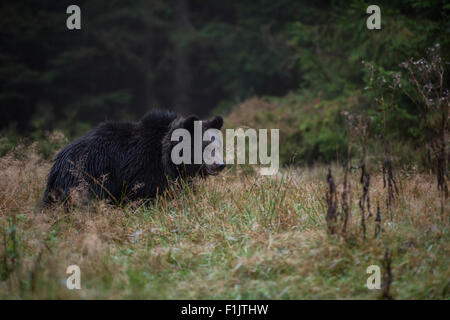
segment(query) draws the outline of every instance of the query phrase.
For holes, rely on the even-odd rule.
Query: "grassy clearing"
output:
[[[405,173],[398,177],[400,195],[392,211],[392,222],[382,205],[382,231],[380,237],[374,238],[374,217],[367,218],[367,239],[363,242],[359,226],[360,216],[357,201],[360,192],[357,173],[351,174],[352,210],[346,237],[328,235],[325,221],[326,207],[325,197],[327,167],[286,170],[276,177],[262,177],[240,169],[232,169],[219,176],[198,182],[196,193],[188,189],[176,192],[175,199],[159,198],[153,205],[145,206],[134,202],[121,209],[96,200],[88,206],[67,212],[61,209],[42,211],[39,205],[50,163],[42,159],[30,147],[20,159],[8,155],[0,159],[0,298],[51,299],[89,298],[187,299],[377,299],[381,290],[368,290],[366,268],[373,263],[381,267],[385,248],[392,249],[392,295],[398,299],[450,299],[449,211],[441,215],[434,176],[415,173]],[[372,207],[385,202],[386,191],[383,187],[381,174],[372,174],[371,190]],[[65,285],[67,265],[78,264],[81,269],[81,290],[68,290]],[[337,182],[342,182],[342,172],[335,168],[334,173]]]

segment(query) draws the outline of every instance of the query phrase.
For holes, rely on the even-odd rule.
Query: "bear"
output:
[[[208,164],[203,161],[197,164],[193,161],[176,165],[171,159],[171,151],[178,142],[172,140],[172,133],[177,129],[186,129],[193,140],[194,124],[200,119],[195,115],[183,117],[171,111],[159,110],[154,110],[145,114],[143,118],[136,122],[118,122],[108,121],[102,123],[86,134],[66,146],[57,154],[52,167],[48,175],[46,187],[42,201],[42,206],[47,207],[56,203],[68,203],[74,190],[82,190],[87,195],[87,199],[97,198],[110,200],[114,203],[126,202],[139,199],[153,199],[168,189],[171,183],[187,179],[190,185],[193,177],[198,176],[204,177],[217,174],[224,169],[225,165],[222,159]],[[220,130],[223,124],[222,116],[217,116],[210,120],[201,121],[203,133],[209,128]],[[202,148],[209,144],[202,141]]]

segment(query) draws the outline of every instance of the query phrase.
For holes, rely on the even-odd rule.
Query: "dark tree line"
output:
[[[388,69],[409,56],[419,56],[421,51],[435,42],[440,42],[443,52],[449,56],[449,20],[450,5],[445,1],[390,1],[379,4],[382,10],[382,31],[368,32],[365,26],[367,4],[363,1],[344,1],[262,0],[254,1],[150,0],[93,0],[89,1],[17,0],[1,3],[0,9],[0,131],[14,128],[22,134],[60,128],[75,136],[93,124],[106,119],[135,119],[151,108],[172,109],[184,114],[191,113],[206,115],[216,108],[227,109],[236,102],[255,95],[283,96],[290,91],[307,89],[323,96],[335,97],[362,84],[362,73],[360,59],[371,59]],[[76,3],[81,9],[82,30],[67,30],[66,25],[66,7]]]

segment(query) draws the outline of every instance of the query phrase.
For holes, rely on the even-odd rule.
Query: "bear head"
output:
[[[216,175],[226,167],[222,155],[223,148],[222,135],[220,131],[223,125],[223,117],[217,116],[210,120],[200,120],[195,114],[190,116],[177,118],[171,124],[170,129],[165,139],[163,150],[163,162],[168,174],[173,177],[175,176],[188,177],[198,176],[205,177],[209,175]]]

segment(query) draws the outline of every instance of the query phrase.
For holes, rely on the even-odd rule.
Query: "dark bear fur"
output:
[[[43,198],[43,205],[47,206],[56,202],[64,202],[69,199],[72,191],[78,189],[86,191],[90,198],[108,198],[115,202],[145,198],[151,199],[168,189],[170,183],[180,178],[189,178],[200,175],[216,174],[223,169],[224,164],[207,165],[203,164],[185,164],[177,166],[172,163],[170,155],[174,143],[170,139],[173,129],[184,128],[193,133],[194,121],[199,119],[195,116],[183,118],[171,112],[165,111],[151,111],[139,121],[134,123],[116,122],[105,122],[82,137],[69,144],[57,154],[54,164],[48,176],[47,186]],[[203,121],[203,130],[210,128],[221,129],[223,122],[222,117],[218,116],[210,121]]]

